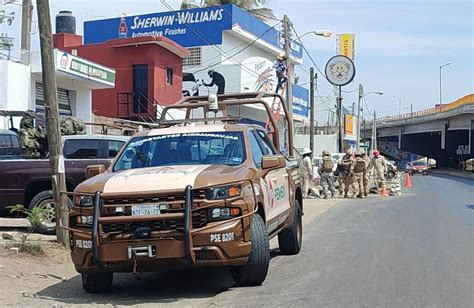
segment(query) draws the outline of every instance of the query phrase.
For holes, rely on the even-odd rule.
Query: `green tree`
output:
[[[189,0],[182,0],[181,9],[187,9],[201,7],[206,7],[222,5],[228,4],[232,4],[237,6],[243,9],[253,15],[257,18],[262,20],[266,20],[270,19],[275,18],[275,16],[272,9],[266,6],[271,1],[267,0],[202,0],[198,5],[197,1]]]

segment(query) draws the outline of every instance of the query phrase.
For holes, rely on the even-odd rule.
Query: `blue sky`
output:
[[[366,91],[384,91],[384,96],[369,95],[366,99],[370,111],[376,109],[378,115],[398,114],[398,101],[393,96],[401,97],[402,101],[402,112],[408,112],[409,104],[413,103],[415,110],[433,107],[439,100],[439,66],[449,62],[454,63],[443,69],[443,102],[449,102],[470,93],[474,92],[474,75],[473,0],[392,1],[342,0],[272,0],[269,5],[280,19],[286,13],[300,35],[310,30],[329,29],[334,33],[356,33],[356,50],[355,61],[357,72],[354,82],[344,88],[348,92],[357,89],[359,83],[363,84]],[[118,16],[122,13],[135,14],[167,10],[159,0],[49,0],[53,17],[60,9],[69,9],[73,11],[78,21],[78,33],[82,33],[82,24],[84,20]],[[335,54],[336,44],[335,34],[329,39],[308,35],[302,40],[322,71],[327,60]],[[3,31],[18,38],[20,31],[20,17],[9,27],[4,25]],[[323,78],[318,78],[319,93],[323,96],[332,94],[331,87]],[[306,56],[303,68],[297,70],[302,83],[308,81],[307,70],[312,64]],[[351,105],[357,98],[357,92],[344,93],[344,105]],[[9,5],[6,12],[17,11],[17,17],[22,16],[18,7]],[[180,0],[169,0],[168,3],[175,8],[179,7]],[[33,39],[33,49],[38,49],[38,39],[36,34]],[[18,56],[18,49],[14,49],[13,55]]]

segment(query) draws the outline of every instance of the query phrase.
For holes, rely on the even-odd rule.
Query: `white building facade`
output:
[[[91,96],[93,89],[113,88],[115,84],[115,71],[109,68],[62,51],[55,49],[54,51],[58,101],[61,116],[74,116],[80,118],[86,122],[92,122]],[[39,52],[32,52],[30,65],[0,59],[0,111],[32,111],[37,113],[37,124],[44,124],[44,117],[45,111],[44,104],[41,60]],[[10,116],[0,116],[0,128],[7,129],[12,128],[12,122]],[[18,129],[20,118],[16,117],[13,121],[13,127]]]

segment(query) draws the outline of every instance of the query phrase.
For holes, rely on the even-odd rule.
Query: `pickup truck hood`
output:
[[[182,190],[188,185],[195,187],[203,187],[223,184],[237,180],[244,179],[248,176],[245,165],[237,166],[213,165],[184,165],[180,166],[168,166],[133,169],[111,173],[102,174],[87,180],[77,187],[76,191],[81,192],[88,192],[92,193],[99,190],[105,193],[121,194],[134,193],[145,193],[165,191]]]

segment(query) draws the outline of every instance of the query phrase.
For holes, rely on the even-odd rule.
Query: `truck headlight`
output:
[[[206,198],[210,200],[217,200],[230,198],[240,196],[241,192],[241,185],[230,185],[232,186],[227,186],[211,188],[206,191]]]
[[[81,196],[79,201],[79,205],[82,207],[89,207],[93,206],[93,198],[90,196]]]
[[[218,208],[210,208],[208,214],[208,220],[212,221],[215,220],[221,220],[233,218],[239,216],[240,216],[241,210],[240,208],[216,207]]]

